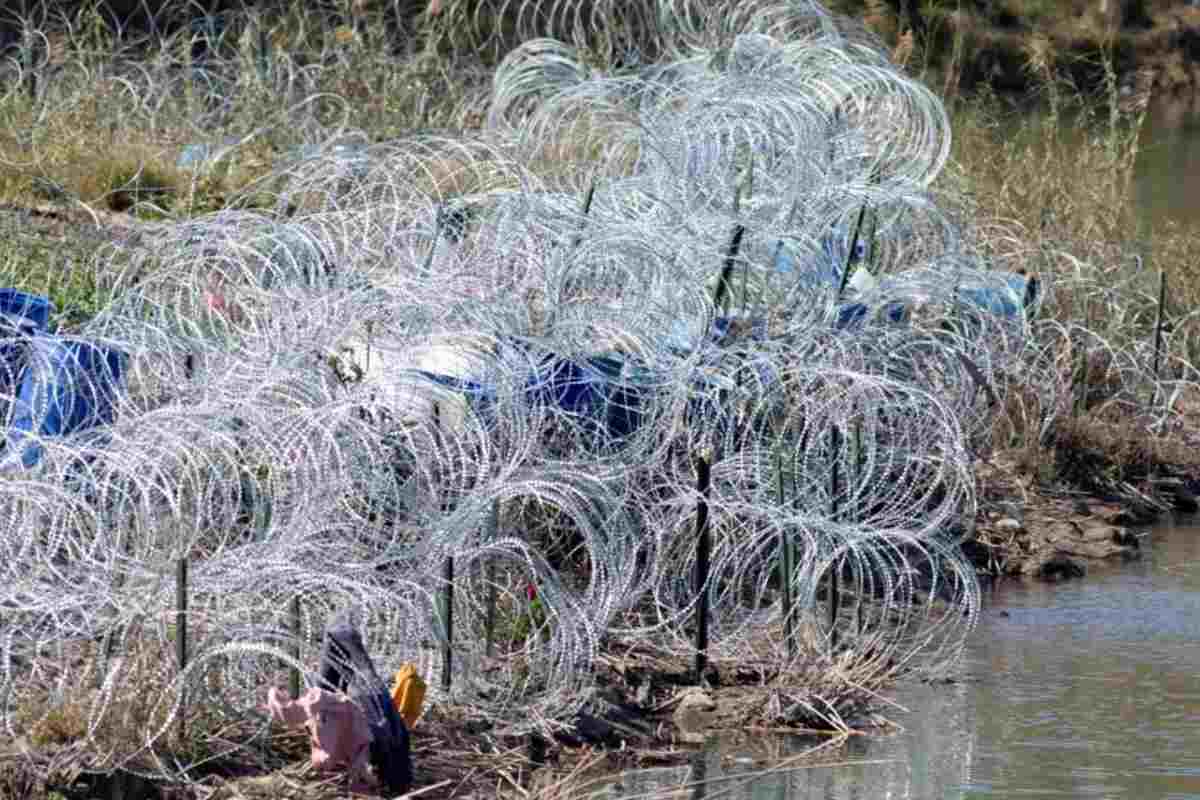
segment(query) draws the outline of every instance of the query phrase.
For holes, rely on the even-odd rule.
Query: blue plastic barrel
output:
[[[47,297],[31,294],[12,288],[0,288],[0,313],[8,324],[21,324],[21,321],[27,321],[40,331],[47,331],[50,317],[54,310],[54,305]]]
[[[6,463],[18,457],[23,468],[31,468],[40,461],[42,450],[40,443],[41,437],[64,436],[113,423],[117,393],[123,378],[126,357],[120,351],[86,342],[39,334],[30,340],[30,359],[21,379],[6,440]]]
[[[47,330],[54,305],[47,297],[28,293],[12,288],[0,288],[0,425],[7,421],[12,401],[20,384],[29,353],[31,336]]]

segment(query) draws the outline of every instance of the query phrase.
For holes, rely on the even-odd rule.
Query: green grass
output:
[[[56,313],[51,322],[62,330],[68,331],[95,315],[103,303],[103,297],[97,286],[91,262],[101,244],[99,240],[76,233],[56,233],[54,222],[29,218],[25,213],[0,211],[0,283],[32,293],[45,295],[55,304]]]

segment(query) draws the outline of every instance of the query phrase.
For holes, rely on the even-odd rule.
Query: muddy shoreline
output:
[[[1112,560],[1137,560],[1140,556],[1142,529],[1168,514],[1196,512],[1199,483],[1184,468],[1159,464],[1140,478],[1100,484],[1100,476],[1112,466],[1101,462],[1089,465],[1093,477],[1051,487],[1022,470],[1015,455],[1000,455],[977,467],[979,507],[973,533],[963,542],[963,549],[983,578],[1022,577],[1055,581],[1085,576],[1090,563]]]

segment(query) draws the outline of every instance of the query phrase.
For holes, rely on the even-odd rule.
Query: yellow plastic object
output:
[[[392,690],[392,698],[397,711],[404,721],[406,726],[411,730],[414,726],[421,712],[426,693],[426,685],[413,664],[405,662],[395,674]]]

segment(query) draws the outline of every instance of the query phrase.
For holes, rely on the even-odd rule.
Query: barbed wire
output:
[[[33,730],[68,702],[87,709],[86,742],[101,769],[144,762],[183,712],[261,720],[264,694],[293,668],[312,669],[324,623],[350,608],[381,672],[411,661],[432,677],[445,647],[453,647],[452,692],[430,691],[518,730],[535,718],[566,718],[586,700],[596,653],[619,641],[671,656],[692,655],[697,596],[697,458],[710,463],[710,651],[720,657],[769,659],[781,672],[801,657],[849,661],[874,678],[902,669],[939,670],[953,662],[980,613],[975,572],[958,547],[976,507],[973,448],[1024,400],[1014,381],[1037,384],[1037,415],[1070,402],[1054,362],[1092,332],[1030,317],[1051,291],[1095,289],[1082,276],[1030,296],[1028,278],[990,269],[958,199],[931,189],[949,154],[949,121],[935,96],[891,66],[870,39],[814,4],[749,4],[715,28],[717,5],[658,5],[674,33],[656,42],[664,60],[631,76],[585,64],[575,46],[539,39],[516,48],[496,72],[487,130],[478,137],[422,134],[380,145],[347,130],[283,162],[255,191],[271,186],[278,214],[229,210],[160,228],[140,244],[98,258],[94,268],[108,303],[71,341],[118,353],[105,369],[86,369],[61,350],[32,347],[29,369],[44,395],[4,397],[28,422],[4,454],[37,452],[0,479],[0,692],[6,731]],[[1130,397],[1151,383],[1144,346],[1093,340]],[[114,412],[77,435],[42,435],[62,404],[95,409],[103,397]],[[175,670],[175,569],[188,560],[189,665]],[[584,6],[526,6],[521,13],[572,23]],[[782,542],[796,553],[789,574],[779,577]],[[1106,314],[1125,308],[1116,295],[1101,295]],[[831,625],[832,592],[848,598]]]

